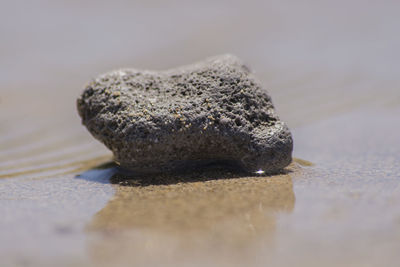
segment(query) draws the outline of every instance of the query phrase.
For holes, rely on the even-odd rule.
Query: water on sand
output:
[[[0,266],[83,266],[115,263],[144,265],[239,266],[249,265],[298,266],[397,266],[399,261],[400,239],[400,148],[399,137],[400,91],[398,47],[399,1],[370,4],[356,0],[325,3],[304,0],[288,5],[283,0],[258,3],[218,4],[204,1],[188,6],[176,1],[162,6],[115,1],[94,5],[86,1],[35,2],[7,1],[0,12],[2,34],[0,72]],[[294,156],[300,158],[281,175],[248,177],[233,173],[212,170],[190,174],[189,183],[182,177],[147,182],[142,179],[132,179],[121,184],[115,183],[115,168],[109,164],[112,155],[81,126],[75,107],[75,100],[90,77],[117,67],[136,67],[154,69],[165,69],[226,52],[236,54],[251,65],[270,93],[281,117],[292,129],[295,147]]]

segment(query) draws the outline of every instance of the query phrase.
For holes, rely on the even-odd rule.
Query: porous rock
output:
[[[122,69],[104,74],[90,82],[77,102],[78,110],[84,124],[93,136],[105,144],[114,154],[115,159],[122,167],[136,172],[145,173],[170,172],[212,162],[223,162],[232,164],[251,172],[276,172],[290,164],[293,144],[289,128],[277,117],[270,97],[250,71],[239,59],[231,55],[222,55],[195,64],[165,71],[152,71],[132,69]]]

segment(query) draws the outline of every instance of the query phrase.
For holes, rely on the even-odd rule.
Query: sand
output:
[[[204,2],[189,5],[176,2],[165,4],[105,3],[94,6],[86,2],[62,2],[50,4],[44,1],[20,4],[10,0],[0,12],[3,38],[1,43],[0,86],[0,266],[108,266],[112,265],[165,266],[397,266],[400,259],[400,157],[399,128],[400,122],[399,59],[396,53],[400,41],[398,33],[397,1],[369,4],[354,0],[325,3],[304,1],[288,4],[281,1],[268,1],[264,3],[219,4]],[[189,63],[205,57],[227,52],[234,53],[248,62],[268,89],[282,119],[287,122],[293,133],[295,162],[281,175],[246,177],[236,172],[215,168],[173,177],[154,178],[150,183],[140,178],[119,183],[110,152],[90,136],[81,124],[75,108],[75,101],[88,78],[113,68],[136,66],[151,69],[164,69]]]
[[[101,232],[90,244],[89,251],[98,264],[115,263],[115,252],[119,255],[117,262],[127,264],[132,262],[132,252],[136,251],[133,262],[145,264],[146,260],[156,255],[154,263],[160,264],[159,259],[172,265],[176,260],[187,261],[200,256],[216,257],[222,254],[229,256],[231,263],[242,258],[242,251],[248,251],[255,243],[260,241],[258,237],[272,235],[276,225],[274,212],[289,212],[293,210],[295,199],[290,174],[267,177],[236,177],[229,173],[213,172],[209,171],[198,175],[206,175],[209,181],[183,182],[165,185],[131,186],[118,186],[114,197],[93,218],[87,229],[89,235]]]

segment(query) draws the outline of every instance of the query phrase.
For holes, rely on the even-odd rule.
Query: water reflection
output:
[[[162,175],[149,177],[130,177],[120,173],[113,167],[101,171],[108,171],[116,190],[115,195],[102,210],[97,213],[87,228],[89,253],[96,263],[147,264],[172,264],[178,260],[183,261],[196,257],[215,261],[224,255],[229,255],[230,264],[240,262],[251,255],[251,248],[260,242],[267,243],[273,240],[277,212],[289,212],[294,208],[295,200],[290,172],[295,168],[293,164],[282,174],[265,177],[249,177],[239,172],[215,166],[205,169],[175,176]],[[80,176],[84,179],[86,174]]]

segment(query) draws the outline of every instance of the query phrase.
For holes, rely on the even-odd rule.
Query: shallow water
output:
[[[280,266],[397,266],[400,259],[400,142],[400,87],[399,68],[398,1],[387,1],[370,4],[355,0],[324,3],[317,1],[269,1],[261,3],[217,4],[205,1],[190,5],[176,1],[166,4],[155,1],[145,4],[120,1],[92,3],[88,1],[51,3],[46,1],[6,1],[0,12],[0,32],[3,36],[0,48],[0,266],[27,266],[148,265]],[[285,174],[266,177],[243,177],[237,174],[212,170],[190,174],[190,182],[145,185],[139,181],[131,181],[128,186],[109,182],[117,170],[110,163],[112,155],[81,126],[75,107],[75,100],[90,77],[113,68],[126,66],[161,69],[188,63],[208,56],[227,52],[234,53],[245,60],[253,69],[271,94],[281,118],[288,123],[294,137],[294,155],[297,159]]]

